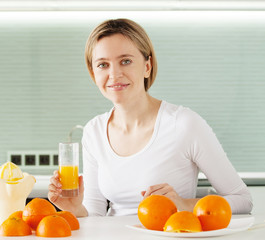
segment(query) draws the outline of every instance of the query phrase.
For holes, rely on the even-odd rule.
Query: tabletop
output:
[[[34,233],[30,236],[20,237],[14,237],[14,238],[19,239],[59,239],[76,239],[111,240],[155,240],[186,239],[184,238],[178,238],[172,237],[158,236],[128,228],[127,225],[131,226],[140,223],[137,216],[135,215],[133,216],[107,217],[91,217],[79,218],[80,225],[80,229],[72,232],[72,236],[65,238],[44,238],[36,237]],[[220,237],[223,239],[231,239],[235,240],[239,239],[242,240],[246,239],[250,240],[255,239],[263,239],[265,234],[265,227],[248,230]],[[252,215],[254,218],[254,224],[264,222],[264,215],[260,214]],[[236,218],[242,218],[251,217],[251,215],[236,215]],[[0,237],[1,240],[14,239],[11,237]],[[219,237],[207,237],[207,240],[217,239]]]

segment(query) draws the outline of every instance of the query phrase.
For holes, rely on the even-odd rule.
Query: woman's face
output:
[[[100,39],[97,43],[93,51],[92,60],[92,66],[96,84],[103,95],[114,103],[119,104],[127,103],[129,101],[136,101],[141,95],[146,94],[144,86],[144,78],[149,77],[151,70],[151,61],[150,59],[146,61],[141,53],[132,41],[121,34],[116,34]]]

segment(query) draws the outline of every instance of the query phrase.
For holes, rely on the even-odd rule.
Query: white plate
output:
[[[206,237],[221,236],[226,235],[233,234],[237,232],[245,231],[246,230],[252,226],[254,222],[254,217],[249,215],[233,215],[229,225],[227,228],[223,229],[210,231],[206,231],[195,233],[176,233],[159,231],[153,230],[149,230],[144,227],[140,224],[134,225],[125,225],[129,228],[142,232],[160,236],[175,237]]]

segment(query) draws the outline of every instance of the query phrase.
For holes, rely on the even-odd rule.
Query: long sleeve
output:
[[[252,199],[249,190],[245,184],[239,176],[229,160],[227,156],[213,131],[206,122],[200,116],[193,112],[189,113],[193,115],[193,124],[191,127],[193,139],[192,140],[193,144],[191,148],[192,156],[193,160],[199,168],[206,176],[219,195],[224,196],[230,204],[233,213],[250,213],[252,209]]]
[[[86,136],[84,136],[83,139],[83,167],[84,189],[84,198],[83,203],[86,208],[88,212],[89,216],[102,216],[106,215],[107,209],[107,201],[100,191],[98,185],[98,166],[96,160],[89,154]]]

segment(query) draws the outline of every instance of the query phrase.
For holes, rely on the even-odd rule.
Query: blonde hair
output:
[[[154,81],[157,73],[157,61],[152,43],[150,39],[144,29],[138,24],[131,20],[127,19],[112,19],[103,22],[99,25],[93,30],[88,38],[85,49],[85,58],[88,70],[91,77],[95,82],[92,64],[92,56],[94,48],[99,40],[105,37],[110,36],[116,34],[121,34],[131,40],[137,47],[144,57],[145,60],[151,59],[152,69],[149,77],[144,79],[145,92],[150,88]]]

